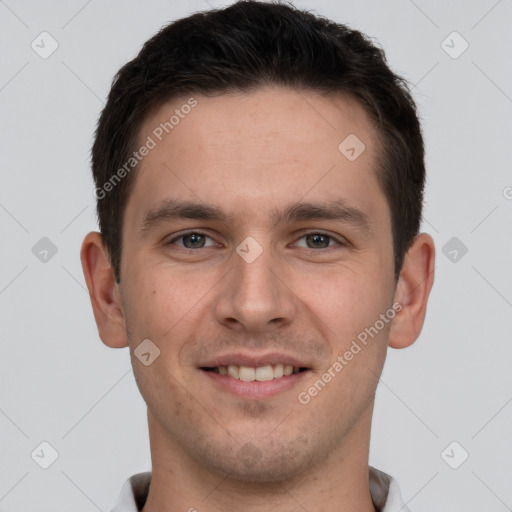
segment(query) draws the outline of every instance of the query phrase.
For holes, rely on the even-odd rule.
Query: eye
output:
[[[308,249],[316,250],[321,249],[326,249],[335,246],[345,246],[346,242],[341,239],[324,232],[311,232],[303,235],[294,245]],[[192,231],[178,235],[165,244],[167,245],[176,245],[181,248],[191,250],[217,246],[219,245],[210,236],[198,231]],[[210,243],[206,243],[209,239]],[[302,240],[305,242],[300,243]]]
[[[305,245],[297,245],[311,249],[322,249],[327,248],[334,245],[345,245],[342,241],[337,239],[329,234],[320,232],[310,232],[302,236],[299,240],[305,240]]]
[[[200,249],[206,247],[213,246],[217,245],[210,237],[202,233],[194,231],[182,234],[170,240],[166,245],[177,245],[186,249]],[[206,246],[206,241],[207,239],[214,242]],[[181,244],[176,242],[181,241]]]

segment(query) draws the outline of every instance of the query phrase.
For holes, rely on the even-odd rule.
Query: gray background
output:
[[[123,483],[131,474],[150,469],[145,407],[134,382],[127,349],[110,350],[99,341],[79,260],[79,248],[84,235],[96,227],[89,155],[93,130],[115,72],[165,23],[192,12],[231,3],[211,0],[181,1],[0,1],[0,94],[1,156],[0,219],[2,247],[0,258],[1,363],[0,410],[0,511],[109,511]],[[510,320],[512,304],[511,256],[512,176],[510,164],[512,97],[511,47],[512,0],[452,1],[307,1],[294,2],[357,28],[376,38],[386,51],[390,65],[410,81],[423,118],[429,174],[424,229],[433,235],[437,245],[436,277],[424,330],[416,345],[402,351],[390,350],[377,398],[371,446],[371,463],[398,478],[404,498],[413,511],[512,511],[512,389]],[[58,49],[45,60],[31,48],[32,41],[49,50],[52,42],[38,35],[45,30],[58,42]],[[45,440],[58,452],[58,459],[46,470],[37,465],[50,462],[50,449],[38,446]],[[43,236],[51,240],[58,252],[40,253],[49,247]],[[463,458],[465,449],[469,458],[455,470]],[[460,55],[466,40],[470,47]]]

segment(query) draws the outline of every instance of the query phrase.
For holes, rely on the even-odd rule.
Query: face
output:
[[[395,289],[390,211],[377,179],[378,137],[368,116],[355,100],[275,87],[248,93],[226,94],[210,97],[194,95],[194,107],[188,97],[165,104],[147,118],[141,128],[139,142],[144,145],[150,136],[155,144],[139,164],[136,179],[124,213],[120,292],[136,380],[148,407],[151,433],[166,445],[213,472],[251,481],[279,481],[297,476],[330,457],[342,457],[354,446],[344,441],[367,428],[375,390],[385,357]],[[133,355],[143,340],[151,340],[146,364]],[[167,133],[160,126],[179,110],[179,119]]]

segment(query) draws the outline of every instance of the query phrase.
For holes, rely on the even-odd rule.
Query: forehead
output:
[[[140,147],[150,140],[152,148],[138,165],[135,183],[126,209],[133,222],[140,222],[149,207],[163,202],[170,196],[214,203],[234,214],[243,210],[250,215],[262,216],[266,210],[275,212],[277,206],[305,199],[311,202],[320,198],[327,200],[352,199],[370,214],[384,200],[376,178],[376,165],[378,149],[378,135],[367,113],[356,100],[342,95],[322,95],[309,91],[297,91],[286,88],[270,87],[247,93],[225,93],[212,96],[194,95],[177,98],[164,104],[147,116],[140,129],[138,142]]]

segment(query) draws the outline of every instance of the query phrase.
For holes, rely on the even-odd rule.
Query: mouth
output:
[[[228,392],[243,398],[261,399],[273,397],[293,388],[308,375],[312,372],[312,368],[296,359],[283,355],[276,354],[263,357],[235,355],[220,357],[206,363],[198,368],[201,374],[207,378],[213,383],[215,392]]]
[[[274,365],[268,364],[257,367],[244,366],[240,365],[232,365],[213,367],[202,367],[201,370],[215,373],[221,375],[226,375],[232,378],[246,382],[250,382],[254,381],[263,382],[290,376],[290,375],[306,371],[308,370],[308,368],[302,367],[298,367],[288,364],[279,363]]]

